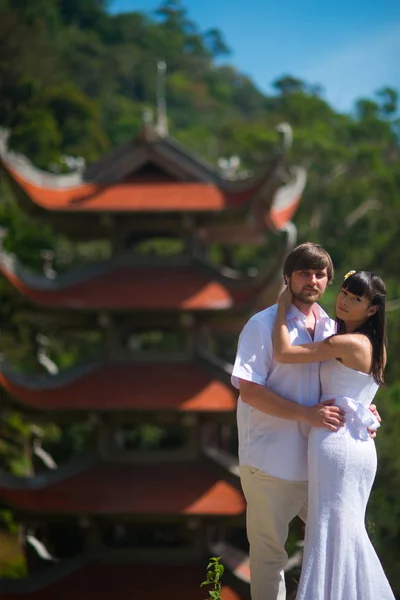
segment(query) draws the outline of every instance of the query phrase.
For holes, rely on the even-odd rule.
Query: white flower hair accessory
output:
[[[345,274],[344,279],[344,281],[348,279],[347,278],[356,273],[356,271],[354,270],[350,270],[349,272]]]

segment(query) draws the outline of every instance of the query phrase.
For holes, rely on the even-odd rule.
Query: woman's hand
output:
[[[286,287],[280,296],[278,301],[279,305],[283,307],[287,310],[292,303],[293,299],[293,298],[292,294],[290,290],[286,285]]]

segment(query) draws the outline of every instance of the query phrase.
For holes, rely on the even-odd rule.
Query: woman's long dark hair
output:
[[[360,271],[354,273],[346,278],[342,284],[342,288],[355,295],[361,297],[365,296],[370,301],[371,305],[378,307],[376,312],[365,321],[354,333],[361,333],[367,336],[371,343],[372,347],[372,357],[370,373],[378,385],[384,385],[384,380],[383,376],[385,364],[386,326],[385,301],[386,301],[386,287],[382,279],[378,276],[371,272],[365,271]],[[337,328],[337,334],[345,333],[345,325],[343,320],[336,318]]]

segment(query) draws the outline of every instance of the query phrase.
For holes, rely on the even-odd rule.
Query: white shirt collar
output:
[[[298,308],[298,307],[293,304],[290,305],[287,315],[287,319],[297,319],[303,322],[305,322],[307,318]],[[321,306],[316,303],[313,306],[313,311],[317,320],[322,321],[330,320],[330,318],[327,314],[322,308]]]

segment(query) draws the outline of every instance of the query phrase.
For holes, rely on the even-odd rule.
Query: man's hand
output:
[[[376,405],[372,404],[369,407],[369,409],[372,413],[378,420],[380,423],[382,420],[378,411],[377,410]],[[370,436],[373,440],[376,437],[377,433],[375,430],[368,429]]]
[[[326,400],[311,407],[307,407],[306,417],[306,421],[311,427],[324,428],[334,431],[336,431],[345,424],[345,412],[339,407],[334,405],[335,399],[330,400]]]

